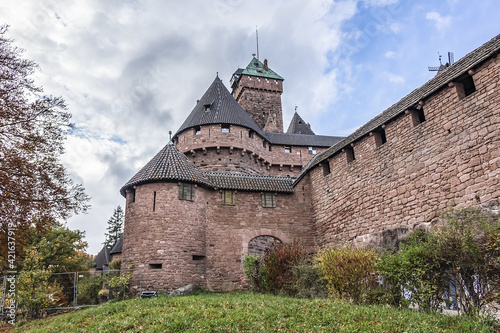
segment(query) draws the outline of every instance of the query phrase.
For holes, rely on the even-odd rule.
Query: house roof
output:
[[[264,64],[261,61],[254,57],[253,58],[248,65],[243,71],[241,74],[244,75],[256,76],[261,77],[280,80],[283,80],[283,78],[275,72],[269,68],[268,67],[266,71]]]
[[[185,155],[178,151],[176,147],[170,142],[159,152],[136,174],[121,188],[120,193],[125,197],[126,188],[141,184],[168,180],[183,181],[207,185],[211,185],[209,181],[199,170],[196,166],[189,161]]]
[[[287,177],[263,176],[237,174],[215,173],[204,173],[212,183],[214,187],[219,189],[238,190],[273,192],[293,193],[293,178]]]
[[[111,250],[109,255],[121,253],[122,252],[123,238],[123,234],[118,240]]]
[[[230,124],[239,125],[251,129],[264,136],[262,131],[249,115],[238,103],[230,93],[217,75],[213,82],[202,97],[174,136],[175,137],[181,132],[189,128],[209,124]]]
[[[93,261],[95,264],[95,268],[98,270],[102,270],[104,266],[107,266],[111,260],[112,260],[110,255],[109,250],[106,246],[104,246],[94,259]]]
[[[296,183],[311,169],[326,159],[335,154],[348,145],[358,140],[402,113],[416,105],[420,101],[434,94],[442,88],[468,71],[468,70],[478,66],[492,56],[496,55],[500,50],[500,34],[473,51],[466,55],[451,66],[444,70],[420,87],[416,89],[396,103],[368,122],[350,135],[320,154],[315,158],[313,163],[309,163],[303,170],[295,182]]]
[[[265,134],[270,143],[275,144],[302,146],[329,147],[344,139],[344,137],[329,136],[319,135],[301,134],[279,133],[265,132]]]
[[[304,121],[296,111],[293,116],[287,131],[286,133],[291,134],[304,134],[315,135],[315,134],[312,130],[309,124]]]

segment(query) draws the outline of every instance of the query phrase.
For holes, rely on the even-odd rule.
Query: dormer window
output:
[[[221,132],[224,133],[230,133],[230,125],[228,124],[221,124]]]
[[[211,103],[206,103],[208,104],[204,104],[204,111],[206,112],[210,112],[211,110]]]

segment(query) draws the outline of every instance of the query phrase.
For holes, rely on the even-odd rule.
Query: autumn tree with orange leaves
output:
[[[38,233],[48,230],[57,225],[57,221],[66,219],[71,215],[87,211],[89,198],[84,192],[83,185],[75,184],[69,177],[59,158],[64,151],[63,145],[67,132],[72,126],[65,102],[62,98],[45,95],[42,88],[36,85],[31,77],[38,69],[38,65],[33,61],[22,58],[23,50],[13,46],[13,41],[5,36],[9,27],[4,25],[0,27],[0,274],[7,269],[13,270],[12,255],[8,257],[8,241],[15,240],[17,257],[25,241],[30,238],[28,234],[34,230]]]

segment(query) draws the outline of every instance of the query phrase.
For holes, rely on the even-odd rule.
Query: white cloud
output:
[[[392,51],[388,51],[385,53],[385,57],[389,59],[393,59],[396,58],[397,55],[396,52]]]
[[[437,12],[434,11],[426,13],[426,17],[427,19],[434,22],[437,29],[440,32],[450,26],[451,22],[451,16],[440,16],[442,15]]]
[[[389,82],[399,84],[405,83],[405,78],[399,75],[398,75],[391,73],[384,73],[384,75]]]

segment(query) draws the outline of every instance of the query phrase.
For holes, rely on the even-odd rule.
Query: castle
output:
[[[357,243],[380,245],[396,242],[416,228],[424,228],[438,222],[438,213],[452,206],[480,205],[486,209],[500,209],[500,152],[499,35],[464,57],[345,138],[315,135],[308,124],[296,112],[287,131],[283,131],[282,106],[283,78],[258,59],[253,58],[246,68],[236,70],[231,79],[231,93],[217,76],[168,144],[120,189],[126,200],[126,209],[122,253],[122,267],[138,267],[132,278],[132,286],[159,291],[168,291],[190,283],[213,290],[230,290],[238,286],[244,276],[242,262],[247,254],[260,254],[274,243],[300,240],[311,253],[320,247],[345,241]]]

